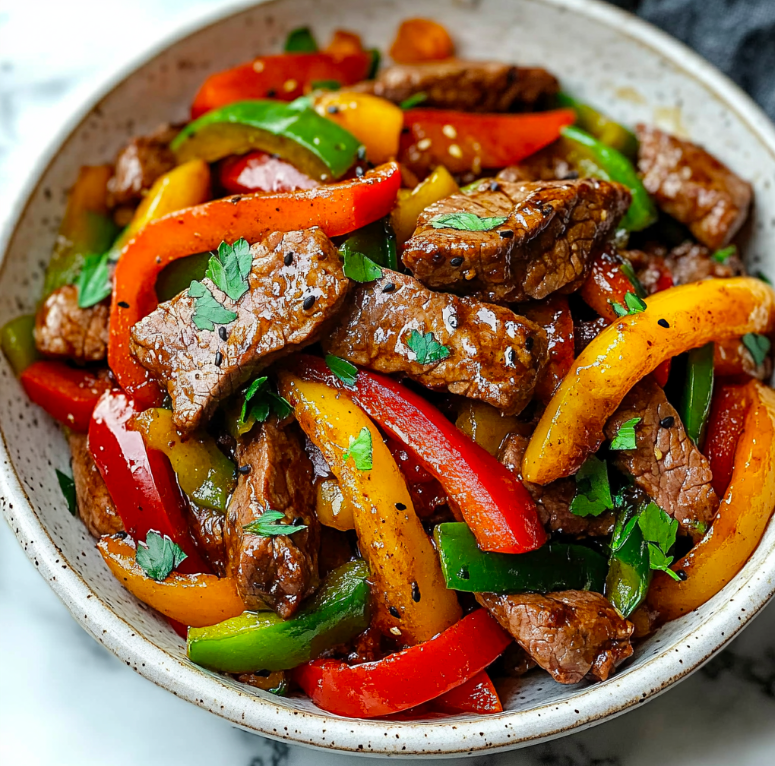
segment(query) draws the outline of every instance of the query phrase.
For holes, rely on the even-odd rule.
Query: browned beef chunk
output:
[[[225,516],[222,512],[212,509],[200,507],[193,503],[189,503],[187,516],[189,529],[200,552],[218,576],[225,576],[226,566],[226,554],[223,531],[225,520]]]
[[[72,455],[72,467],[79,515],[92,535],[98,537],[124,531],[123,523],[117,512],[106,485],[89,451],[86,434],[70,433],[68,439]]]
[[[546,336],[541,328],[507,309],[448,294],[432,292],[410,276],[385,270],[381,279],[359,286],[339,325],[323,343],[326,351],[372,369],[387,373],[404,373],[431,389],[442,390],[487,402],[508,413],[519,412],[531,398],[538,374],[546,359]],[[422,336],[432,333],[434,339],[448,349],[449,355],[445,359],[423,361],[409,344],[414,330]]]
[[[465,111],[484,112],[529,111],[546,104],[559,90],[558,80],[544,69],[519,67],[497,62],[475,62],[447,59],[448,60],[409,64],[396,64],[383,69],[375,80],[363,84],[357,88],[398,103],[420,92],[426,96],[422,106]]]
[[[693,143],[677,138],[652,127],[638,125],[637,135],[640,142],[638,164],[646,188],[663,210],[687,226],[698,240],[713,250],[721,248],[728,244],[746,220],[753,194],[751,185],[739,177],[705,150]]]
[[[210,415],[220,400],[228,396],[258,371],[277,359],[316,341],[345,303],[349,282],[343,272],[341,259],[335,247],[319,228],[309,230],[274,234],[252,248],[253,264],[248,278],[250,290],[234,302],[208,279],[203,280],[218,302],[238,315],[234,321],[211,331],[198,329],[194,324],[195,300],[185,291],[159,307],[132,328],[131,349],[136,358],[167,387],[172,400],[176,425],[183,431],[191,431]]]
[[[249,474],[240,473],[237,487],[229,504],[224,531],[227,556],[226,574],[236,579],[238,590],[249,610],[271,607],[283,618],[291,617],[297,610],[303,599],[318,586],[318,553],[320,534],[315,511],[315,497],[312,479],[312,466],[303,448],[300,432],[295,423],[283,428],[270,419],[260,429],[256,428],[238,446],[237,456],[240,466],[250,466]],[[287,535],[264,536],[244,530],[245,526],[257,520],[269,509],[283,513],[285,518],[279,523],[289,525],[306,525],[306,529]]]
[[[742,261],[737,254],[730,255],[722,263],[713,258],[710,250],[702,245],[690,242],[686,242],[668,253],[665,262],[667,266],[673,274],[674,282],[679,285],[711,278],[727,278],[740,275],[745,273]]]
[[[34,333],[36,346],[43,355],[67,358],[80,363],[100,361],[106,358],[108,338],[109,307],[107,301],[85,309],[78,307],[78,289],[73,285],[65,285],[52,292],[39,308],[36,317]]]
[[[521,474],[522,460],[530,438],[514,431],[506,437],[498,453],[498,458],[524,485],[535,501],[541,521],[548,532],[556,532],[577,537],[606,535],[612,532],[614,521],[613,512],[607,512],[598,517],[581,517],[571,513],[570,506],[577,489],[574,478],[564,478],[543,486],[524,481]]]
[[[565,180],[577,179],[579,175],[570,162],[560,142],[556,142],[530,156],[518,164],[503,169],[496,176],[496,182],[519,182]]]
[[[575,355],[578,356],[610,323],[606,318],[600,317],[590,320],[582,320],[574,321],[574,347]]]
[[[592,179],[533,183],[500,183],[496,186],[484,185],[475,193],[453,195],[430,206],[420,215],[417,228],[405,246],[403,260],[419,280],[432,288],[471,293],[490,301],[518,301],[543,298],[557,290],[571,290],[579,286],[586,275],[591,258],[614,231],[630,203],[630,192],[621,185]],[[507,217],[503,224],[490,231],[462,231],[450,228],[433,228],[432,221],[441,215],[461,212],[471,213],[481,217]]]
[[[108,182],[109,203],[110,207],[135,204],[160,176],[174,168],[176,164],[175,157],[168,145],[179,131],[166,124],[150,135],[134,138],[121,151],[116,159],[113,176]]]
[[[630,641],[634,625],[621,617],[614,607],[600,594],[586,591],[564,591],[550,594],[522,594],[509,596],[490,594],[477,594],[477,600],[492,613],[504,629],[508,631],[538,665],[549,672],[556,681],[566,684],[578,683],[587,677],[605,681],[613,670],[633,653]]]
[[[620,470],[634,477],[636,485],[643,489],[665,512],[679,521],[681,531],[696,540],[703,536],[718,509],[719,501],[711,485],[712,475],[709,463],[688,436],[677,412],[667,400],[661,387],[651,378],[646,378],[632,389],[605,426],[605,436],[613,440],[621,425],[632,418],[641,418],[635,428],[636,449],[612,451],[614,465]]]

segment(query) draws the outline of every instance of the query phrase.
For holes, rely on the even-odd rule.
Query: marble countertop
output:
[[[255,766],[330,766],[356,762],[356,757],[314,752],[250,735],[164,691],[130,670],[82,631],[28,561],[7,526],[0,521],[0,762],[5,766],[68,766],[164,764]],[[658,764],[689,766],[771,766],[775,759],[775,609],[773,603],[741,637],[697,674],[645,707],[596,728],[554,742],[498,756],[484,756],[468,762],[533,766],[651,766]],[[48,135],[99,76],[185,19],[190,20],[218,5],[220,0],[41,0],[28,2],[0,0],[0,211],[6,211]]]

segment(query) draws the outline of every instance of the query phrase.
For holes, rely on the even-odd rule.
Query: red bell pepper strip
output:
[[[322,359],[300,354],[291,364],[295,372],[304,379],[322,382],[346,392],[363,410],[394,438],[400,441],[422,466],[439,481],[449,497],[457,506],[474,534],[481,550],[505,553],[523,553],[540,547],[546,541],[546,534],[539,520],[533,499],[521,483],[498,461],[445,418],[443,414],[421,397],[388,377],[360,369],[353,387],[346,387],[328,368]]]
[[[219,179],[223,188],[230,194],[241,194],[257,192],[287,192],[302,189],[311,189],[320,186],[319,182],[303,173],[290,163],[280,158],[261,151],[255,151],[244,155],[227,158],[222,162],[219,173]]]
[[[478,172],[483,169],[505,167],[519,162],[558,139],[562,127],[573,124],[576,113],[567,109],[528,114],[478,114],[447,110],[418,108],[406,110],[400,146],[400,158],[411,165],[419,164],[431,168],[441,163],[452,173]]]
[[[224,198],[186,209],[149,222],[124,247],[115,271],[110,319],[109,364],[120,386],[135,399],[140,410],[159,405],[163,398],[158,384],[130,354],[129,343],[131,327],[158,306],[155,288],[156,279],[165,266],[175,260],[192,254],[216,249],[222,241],[233,242],[242,237],[255,243],[274,231],[290,231],[318,226],[329,236],[336,236],[353,231],[387,215],[391,210],[401,182],[397,163],[387,163],[358,178],[306,191]]]
[[[489,714],[502,712],[503,708],[496,690],[487,672],[483,670],[468,681],[435,699],[431,704],[432,708],[437,711],[454,714],[463,713]]]
[[[481,672],[505,650],[512,640],[485,609],[478,609],[430,640],[388,656],[382,660],[352,666],[342,661],[318,660],[298,667],[294,672],[295,679],[315,704],[322,709],[342,716],[368,718],[393,714],[431,700],[461,685]]]
[[[365,51],[341,55],[329,53],[306,53],[265,56],[233,68],[216,73],[207,78],[196,95],[191,110],[192,120],[211,110],[240,100],[275,98],[288,102],[299,97],[317,81],[335,80],[344,86],[354,84],[367,78],[373,55]]]
[[[60,361],[38,361],[27,367],[20,376],[20,381],[29,398],[44,409],[53,418],[77,432],[84,433],[88,431],[92,413],[100,397],[111,385],[107,379],[98,377],[93,370],[73,368]]]
[[[712,472],[712,485],[719,498],[724,497],[732,476],[736,449],[751,402],[748,393],[748,385],[725,383],[717,386],[713,396],[709,418],[704,452],[709,461]]]
[[[193,542],[183,513],[185,501],[168,460],[160,451],[146,449],[142,435],[131,428],[131,421],[139,411],[132,399],[118,389],[110,389],[102,395],[95,408],[88,431],[89,448],[127,532],[137,541],[145,541],[148,531],[153,530],[177,543],[188,556],[176,570],[183,574],[209,573],[210,569],[201,558]]]

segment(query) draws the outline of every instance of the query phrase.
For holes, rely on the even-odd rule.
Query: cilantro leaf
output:
[[[348,361],[329,353],[325,358],[326,364],[332,373],[347,386],[354,386],[358,372],[357,367]]]
[[[637,296],[641,298],[646,298],[646,293],[644,287],[638,278],[630,261],[626,260],[620,265],[620,269],[627,278],[632,286]]]
[[[570,509],[573,514],[581,517],[592,516],[598,516],[605,511],[613,508],[614,504],[612,499],[606,462],[592,454],[580,468],[575,477],[576,485],[576,494],[570,504]]]
[[[145,543],[139,542],[135,557],[138,564],[144,571],[148,577],[160,582],[165,580],[173,570],[183,562],[187,557],[183,550],[167,536],[163,537],[155,531],[151,530],[147,534]]]
[[[253,381],[244,393],[243,403],[237,423],[237,430],[239,434],[247,433],[255,422],[263,423],[272,411],[281,420],[288,416],[292,410],[290,403],[284,398],[269,390],[267,376],[261,376]]]
[[[344,262],[343,270],[345,275],[352,280],[363,283],[370,282],[380,278],[383,272],[380,266],[367,256],[361,253],[345,248],[342,253]]]
[[[665,554],[658,546],[650,542],[647,545],[649,560],[649,565],[651,569],[664,571],[676,581],[681,581],[677,573],[670,569],[670,565],[674,562],[674,558]]]
[[[639,296],[632,292],[627,292],[624,298],[625,306],[620,303],[612,301],[611,305],[617,317],[621,317],[644,312],[647,307],[646,303]]]
[[[99,255],[92,254],[86,257],[76,283],[78,295],[78,307],[86,309],[99,303],[110,295],[112,290],[110,282],[108,265],[109,261],[109,252]]]
[[[77,503],[75,486],[73,478],[56,469],[55,470],[60,488],[65,499],[70,513],[75,517],[77,514]]]
[[[481,217],[468,212],[459,212],[440,215],[431,220],[431,226],[437,229],[448,228],[467,231],[486,231],[493,230],[507,221],[507,216],[487,217]]]
[[[363,427],[357,437],[350,436],[348,449],[344,450],[341,458],[345,462],[352,458],[357,469],[361,471],[371,470],[373,466],[373,448],[371,432],[367,427]]]
[[[613,309],[616,316],[620,318],[628,315],[628,310],[623,306],[619,303],[611,300],[611,305]]]
[[[268,537],[280,535],[290,535],[307,528],[307,525],[297,525],[279,524],[278,522],[284,519],[285,515],[281,512],[275,510],[267,509],[258,519],[243,526],[244,530],[261,536]]]
[[[762,364],[766,358],[771,346],[771,342],[766,336],[755,333],[747,333],[742,338],[742,342],[751,354],[757,366]]]
[[[408,110],[426,101],[428,97],[425,92],[418,92],[401,101],[399,105],[402,110]]]
[[[635,427],[641,420],[640,416],[631,419],[620,425],[616,436],[611,440],[610,449],[615,450],[630,450],[636,448],[636,438]]]
[[[305,26],[291,30],[287,36],[284,48],[284,53],[316,53],[319,49],[317,43],[309,27]]]
[[[450,356],[450,352],[448,348],[437,341],[431,331],[423,335],[414,328],[406,341],[406,345],[415,355],[417,363],[423,365],[436,363],[445,359]]]
[[[195,310],[191,320],[198,329],[213,331],[215,324],[228,324],[237,318],[237,314],[227,309],[218,302],[208,287],[199,281],[193,280],[188,290],[188,295],[195,299]]]
[[[712,253],[713,260],[721,264],[725,263],[733,256],[737,254],[737,248],[735,245],[731,245],[725,248],[717,250]]]
[[[645,540],[658,546],[666,554],[675,542],[678,529],[678,521],[672,518],[652,500],[638,517],[638,523]]]
[[[217,253],[212,255],[209,261],[205,276],[209,278],[220,289],[229,296],[231,300],[236,301],[248,291],[248,276],[252,263],[252,258],[249,245],[245,239],[239,239],[232,246],[223,241],[219,246]]]

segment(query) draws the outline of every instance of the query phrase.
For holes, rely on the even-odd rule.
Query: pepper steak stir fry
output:
[[[733,239],[749,215],[752,187],[696,144],[644,125],[631,132],[565,93],[545,69],[455,59],[449,34],[435,22],[416,19],[402,23],[387,66],[353,34],[340,31],[323,51],[306,28],[291,33],[285,51],[209,76],[194,99],[191,122],[131,140],[112,165],[83,167],[72,190],[36,315],[20,317],[2,328],[2,346],[30,398],[63,424],[72,452],[73,477],[58,475],[68,500],[93,535],[108,567],[136,597],[165,615],[184,636],[192,661],[278,695],[300,687],[321,708],[347,716],[501,711],[493,678],[540,668],[562,684],[605,679],[633,653],[633,640],[701,605],[731,581],[755,549],[775,505],[775,394],[769,387],[775,296],[766,279],[746,275]]]

